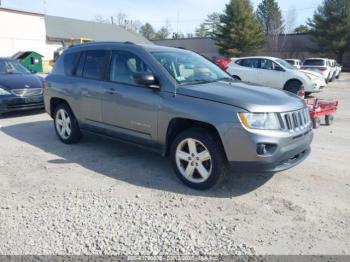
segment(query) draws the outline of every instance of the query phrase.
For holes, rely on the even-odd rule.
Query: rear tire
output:
[[[173,168],[178,178],[186,185],[194,189],[201,190],[205,190],[213,187],[222,181],[228,170],[228,164],[219,138],[214,133],[202,128],[193,128],[184,131],[178,135],[172,143],[170,155]]]
[[[58,137],[62,142],[66,144],[71,144],[76,143],[82,138],[81,133],[77,120],[74,115],[69,106],[65,103],[59,103],[55,109],[54,118],[54,125],[56,133]]]
[[[301,90],[302,86],[302,83],[300,81],[296,80],[292,80],[288,82],[287,83],[284,88],[284,90],[292,93],[298,95],[298,94]]]

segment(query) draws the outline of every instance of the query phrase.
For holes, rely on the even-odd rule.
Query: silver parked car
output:
[[[236,81],[214,64],[199,55],[187,50],[156,46],[142,46],[129,43],[100,43],[96,42],[77,46],[67,49],[58,59],[52,73],[48,76],[44,96],[46,110],[53,117],[55,130],[60,140],[68,144],[78,142],[83,131],[106,135],[121,140],[146,146],[170,158],[177,176],[187,185],[197,189],[207,189],[218,183],[228,171],[229,164],[236,169],[243,168],[261,172],[265,171],[276,172],[290,168],[302,162],[309,154],[313,133],[307,107],[303,100],[293,94],[270,88],[266,88]]]

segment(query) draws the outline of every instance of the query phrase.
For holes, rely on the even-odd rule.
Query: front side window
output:
[[[218,81],[224,79],[230,78],[228,74],[223,71],[217,66],[203,57],[197,54],[192,52],[176,51],[160,51],[158,52],[152,52],[152,54],[157,60],[169,73],[176,81],[177,83],[181,85],[198,84],[208,82],[213,82]]]
[[[31,72],[17,61],[13,60],[0,60],[0,74],[28,74]]]
[[[270,70],[274,70],[274,66],[272,61],[268,59],[261,59],[260,65],[260,69]]]
[[[104,73],[104,69],[106,62],[106,58],[107,52],[103,50],[92,50],[86,52],[85,62],[83,72],[83,77],[95,80],[99,80],[103,79]]]
[[[129,84],[134,84],[133,74],[140,72],[150,72],[148,67],[142,60],[132,53],[125,51],[113,51],[111,60],[110,69],[110,80],[114,82]]]

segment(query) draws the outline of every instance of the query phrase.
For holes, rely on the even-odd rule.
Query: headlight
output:
[[[1,87],[0,88],[0,96],[5,95],[10,95],[10,93]]]
[[[276,114],[274,113],[240,113],[238,114],[242,124],[247,128],[251,129],[272,130],[277,130],[281,129],[280,123],[278,118]]]

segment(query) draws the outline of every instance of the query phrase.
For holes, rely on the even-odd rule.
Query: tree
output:
[[[263,0],[258,6],[256,14],[259,22],[260,22],[266,35],[273,35],[280,34],[284,32],[284,22],[282,16],[282,14],[277,2],[274,0]]]
[[[308,33],[309,31],[309,29],[307,25],[300,25],[294,29],[294,33],[300,34],[301,33]]]
[[[160,40],[168,38],[168,37],[170,34],[170,33],[167,28],[163,26],[156,34],[155,38]]]
[[[150,23],[146,23],[142,26],[141,26],[140,30],[140,34],[149,40],[151,40],[155,39],[156,34],[154,29],[152,25]]]
[[[309,19],[307,23],[310,28],[309,34],[310,33],[314,42],[318,44],[318,51],[325,52],[332,52],[336,54],[338,62],[342,64],[343,57],[346,51],[350,51],[350,0],[324,0],[323,4],[316,10],[312,19]]]
[[[196,36],[199,37],[211,37],[213,38],[218,29],[218,27],[220,24],[220,14],[216,12],[213,13],[208,15],[205,21],[202,23],[200,25],[196,30]]]
[[[155,38],[158,39],[162,40],[163,39],[167,39],[171,33],[171,24],[169,20],[166,20],[165,23],[166,24],[162,27],[160,29],[156,34]]]
[[[230,0],[229,4],[227,4],[224,14],[220,18],[220,24],[218,27],[218,32],[215,36],[217,46],[222,54],[233,56],[239,56],[243,52],[250,52],[255,51],[261,48],[265,39],[262,29],[253,12],[253,8],[249,0]]]

